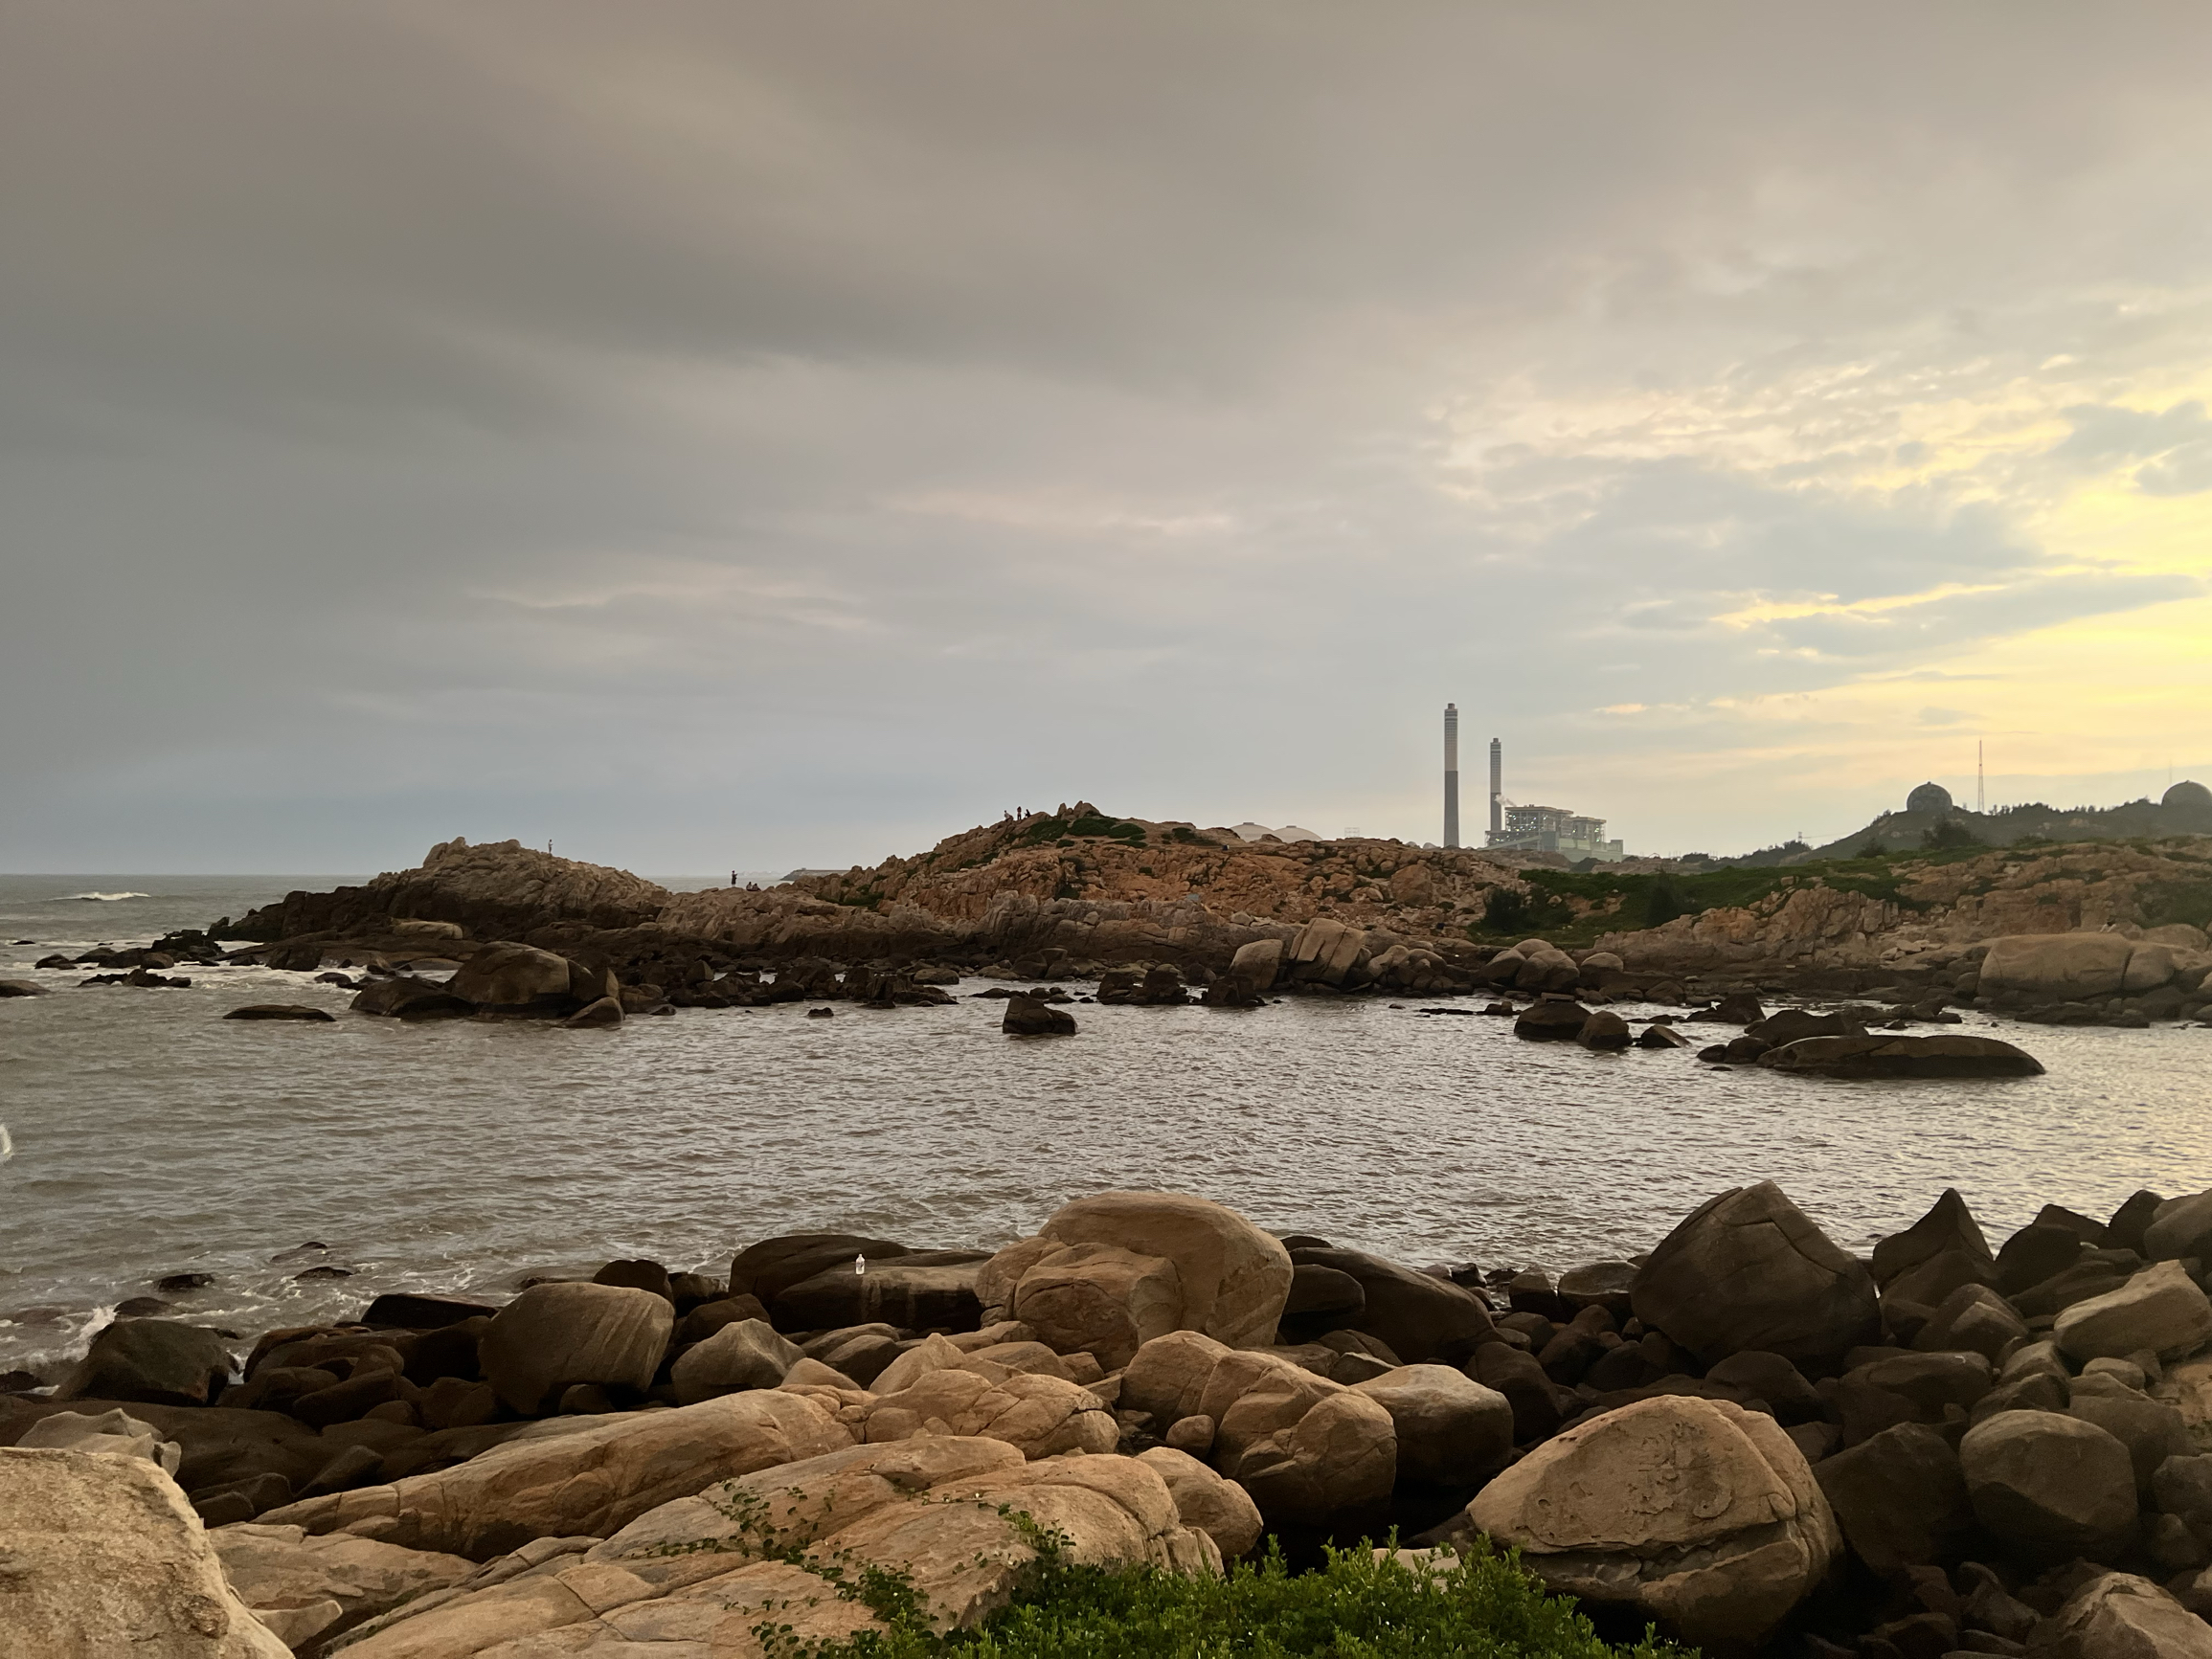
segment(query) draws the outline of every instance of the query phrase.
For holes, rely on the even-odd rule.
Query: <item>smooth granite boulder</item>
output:
[[[559,1281],[530,1287],[494,1315],[480,1341],[479,1354],[485,1376],[506,1405],[525,1416],[552,1411],[565,1390],[578,1383],[642,1392],[651,1386],[675,1325],[671,1302],[645,1289]]]
[[[2212,1659],[2212,1627],[2156,1583],[2133,1575],[2114,1572],[2101,1575],[2079,1586],[2044,1628],[2037,1630],[2033,1651],[2049,1659]]]
[[[2077,1362],[2103,1356],[2121,1357],[2146,1349],[2165,1360],[2182,1357],[2212,1341],[2212,1300],[2191,1280],[2179,1261],[2160,1261],[2113,1291],[2072,1304],[2059,1312],[2053,1334],[2059,1348]]]
[[[1636,1316],[1708,1365],[1744,1349],[1780,1354],[1809,1375],[1831,1374],[1848,1350],[1879,1339],[1880,1318],[1875,1287],[1864,1266],[1830,1242],[1772,1181],[1722,1193],[1694,1211],[1652,1252],[1638,1275],[1631,1297]]]
[[[220,1393],[235,1364],[226,1341],[211,1330],[175,1321],[145,1318],[117,1320],[96,1334],[86,1355],[56,1390],[59,1399],[110,1401],[173,1405],[207,1405]]]
[[[2059,1561],[2078,1555],[2099,1559],[2127,1541],[2137,1516],[2137,1482],[2127,1447],[2110,1432],[2092,1424],[2050,1411],[2005,1411],[1990,1417],[1968,1430],[1960,1445],[1960,1463],[1975,1513],[1985,1528],[2025,1554]]]
[[[1697,1644],[1755,1644],[1772,1630],[1822,1579],[1842,1544],[1837,1522],[1802,1454],[1772,1419],[1723,1401],[1683,1397],[1646,1399],[1579,1424],[1538,1447],[1485,1487],[1466,1511],[1472,1524],[1498,1543],[1520,1547],[1523,1564],[1554,1590],[1667,1621]]]
[[[1513,1408],[1504,1396],[1450,1366],[1424,1364],[1399,1367],[1351,1386],[1382,1404],[1390,1415],[1396,1437],[1398,1480],[1444,1486],[1471,1486],[1497,1467],[1512,1448],[1514,1434]]]

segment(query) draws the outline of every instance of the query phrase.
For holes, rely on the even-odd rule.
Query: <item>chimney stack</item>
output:
[[[1502,812],[1502,790],[1501,745],[1500,740],[1494,737],[1490,744],[1489,828],[1494,835],[1503,831]]]
[[[1444,751],[1445,757],[1443,846],[1456,849],[1460,844],[1457,738],[1457,717],[1456,704],[1448,703],[1444,714]]]

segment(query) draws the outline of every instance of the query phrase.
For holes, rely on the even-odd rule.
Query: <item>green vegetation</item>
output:
[[[1981,849],[1986,844],[1965,825],[1952,818],[1945,818],[1923,834],[1921,843],[1922,849],[1935,851],[1960,848]]]
[[[1015,845],[1037,845],[1056,841],[1066,845],[1066,838],[1109,837],[1136,845],[1143,845],[1147,838],[1145,828],[1139,823],[1120,821],[1095,813],[1074,818],[1047,817],[1029,825],[1015,841]]]
[[[2146,885],[2137,897],[2143,926],[2156,927],[2182,923],[2212,930],[2212,880],[2160,882]]]
[[[1154,1569],[1076,1567],[1050,1547],[1030,1586],[977,1630],[933,1637],[901,1599],[879,1585],[865,1599],[893,1628],[825,1647],[769,1646],[772,1653],[818,1659],[1123,1659],[1135,1653],[1149,1659],[1694,1659],[1694,1653],[1647,1635],[1631,1647],[1604,1642],[1570,1600],[1548,1596],[1510,1559],[1483,1553],[1418,1570],[1363,1548],[1331,1553],[1323,1569],[1293,1575],[1271,1540],[1269,1555],[1255,1563],[1233,1563],[1221,1579],[1181,1579]]]

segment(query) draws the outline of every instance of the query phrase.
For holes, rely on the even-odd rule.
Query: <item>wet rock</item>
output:
[[[826,1269],[780,1292],[770,1306],[774,1320],[782,1329],[803,1331],[883,1323],[909,1330],[973,1331],[981,1322],[982,1310],[977,1288],[988,1252],[956,1251],[914,1252],[888,1260],[868,1262],[866,1273],[855,1273],[849,1262]]]
[[[31,981],[16,979],[0,978],[0,999],[35,997],[47,994],[46,988]]]
[[[226,1020],[261,1021],[274,1020],[287,1020],[305,1022],[334,1022],[334,1016],[323,1009],[302,1005],[271,1004],[255,1004],[234,1008],[221,1017]]]
[[[2043,1065],[2015,1045],[1994,1039],[1962,1036],[1908,1037],[1873,1036],[1859,1038],[1836,1037],[1804,1039],[1759,1057],[1759,1065],[1787,1073],[1849,1078],[1997,1078],[2043,1075]]]
[[[1626,1021],[1618,1016],[1607,1010],[1600,1009],[1591,1013],[1575,1039],[1586,1048],[1597,1051],[1623,1051],[1632,1044],[1633,1035]]]
[[[448,1327],[475,1317],[495,1314],[496,1307],[465,1299],[416,1292],[386,1292],[376,1297],[362,1313],[359,1323],[375,1328],[399,1328],[421,1331]]]
[[[151,1318],[126,1318],[108,1325],[93,1338],[87,1353],[56,1392],[57,1399],[113,1401],[175,1405],[207,1405],[220,1393],[233,1368],[233,1358],[223,1339],[212,1331],[197,1326]]]
[[[587,1029],[619,1026],[623,1022],[624,1015],[620,1000],[614,998],[599,998],[559,1022],[566,1029]]]
[[[1822,1578],[1841,1544],[1836,1519],[1802,1456],[1772,1420],[1716,1401],[1666,1397],[1640,1401],[1585,1423],[1539,1447],[1491,1482],[1467,1509],[1469,1522],[1500,1543],[1519,1546],[1523,1563],[1553,1590],[1669,1621],[1695,1644],[1754,1644],[1775,1628]]]
[[[477,1006],[508,1010],[545,1010],[571,1001],[572,963],[561,955],[518,943],[493,943],[472,955],[454,975],[446,987],[450,994]]]
[[[2137,1513],[2136,1482],[2127,1448],[2103,1427],[2049,1412],[2017,1411],[1997,1414],[1969,1429],[1960,1445],[1961,1465],[1975,1513],[1984,1527],[2021,1552],[2056,1560],[2078,1555],[2097,1558],[2122,1546],[2133,1530]]]
[[[1667,1024],[1654,1023],[1646,1026],[1636,1039],[1636,1047],[1654,1050],[1667,1050],[1689,1047],[1689,1040]]]
[[[1078,1029],[1074,1018],[1065,1010],[1053,1007],[1035,997],[1018,993],[1006,999],[1001,1030],[1005,1034],[1020,1036],[1072,1035]]]
[[[399,975],[377,981],[358,993],[349,1006],[354,1012],[413,1021],[474,1017],[475,1005],[434,982],[408,975]]]
[[[1880,1326],[1874,1284],[1863,1266],[1831,1243],[1772,1181],[1730,1190],[1707,1201],[1677,1226],[1648,1258],[1631,1294],[1636,1316],[1709,1364],[1747,1349],[1777,1353],[1810,1374],[1831,1372],[1848,1349],[1872,1339]]]
[[[1524,1040],[1571,1042],[1577,1040],[1591,1012],[1580,1003],[1567,1000],[1544,1000],[1533,1004],[1520,1014],[1515,1022],[1514,1035]]]

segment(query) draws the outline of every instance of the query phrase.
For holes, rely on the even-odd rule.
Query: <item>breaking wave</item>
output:
[[[97,902],[112,902],[150,898],[150,894],[137,891],[116,892],[103,892],[92,891],[67,895],[70,899]]]

